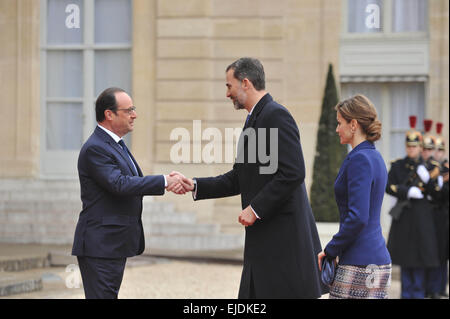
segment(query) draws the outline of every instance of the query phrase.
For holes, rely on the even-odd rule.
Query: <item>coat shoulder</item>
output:
[[[395,166],[400,165],[404,162],[404,159],[402,158],[396,158],[398,159],[394,159],[390,161],[391,166]]]
[[[281,119],[279,118],[288,119],[293,119],[292,115],[291,114],[287,108],[280,104],[275,101],[270,101],[272,102],[267,103],[261,113],[262,118],[271,123],[273,123],[275,119]]]
[[[288,109],[284,106],[273,100],[266,104],[266,105],[264,109],[267,113],[280,112],[284,112],[289,113]]]

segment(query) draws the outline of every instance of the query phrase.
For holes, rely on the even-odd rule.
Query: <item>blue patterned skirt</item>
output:
[[[333,283],[330,287],[330,299],[388,299],[388,293],[387,289],[390,287],[391,277],[391,272],[392,268],[390,264],[388,265],[372,265],[364,266],[338,265],[335,278]]]

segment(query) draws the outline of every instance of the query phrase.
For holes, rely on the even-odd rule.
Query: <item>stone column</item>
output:
[[[449,69],[449,2],[446,0],[433,0],[429,2],[429,26],[430,48],[430,60],[429,83],[427,95],[427,117],[433,118],[434,122],[440,121],[444,123],[443,134],[445,138],[447,147],[447,159],[449,155],[448,145],[449,141]],[[435,131],[433,124],[433,134]]]
[[[29,178],[37,176],[39,168],[40,114],[39,81],[40,77],[39,62],[39,25],[40,1],[32,0],[1,0],[0,5],[0,44],[0,84],[2,100],[0,107],[2,116],[0,120],[0,135],[2,139],[0,162],[0,177],[22,177]]]
[[[152,174],[153,166],[156,156],[156,146],[155,142],[156,130],[156,22],[156,0],[133,0],[133,24],[132,71],[133,76],[132,81],[132,97],[136,107],[138,116],[135,128],[132,134],[132,151],[145,174]]]

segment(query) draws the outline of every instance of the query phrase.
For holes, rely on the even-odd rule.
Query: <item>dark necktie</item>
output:
[[[118,143],[122,148],[125,152],[130,162],[129,163],[133,169],[133,172],[136,174],[134,175],[138,175],[136,167],[133,162],[131,156],[131,154],[125,144],[123,140],[120,140]]]
[[[246,119],[245,125],[246,127],[250,118],[251,114],[248,114],[247,118]]]

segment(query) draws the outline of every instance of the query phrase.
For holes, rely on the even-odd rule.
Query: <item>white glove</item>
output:
[[[425,167],[424,165],[419,165],[417,169],[417,173],[422,181],[426,184],[427,184],[430,179],[430,175],[428,171]]]
[[[413,198],[414,199],[423,199],[424,197],[424,196],[419,188],[415,186],[411,186],[408,191],[407,198],[409,199]]]
[[[443,178],[442,176],[438,176],[437,180],[439,188],[442,189],[442,188],[444,184]]]

